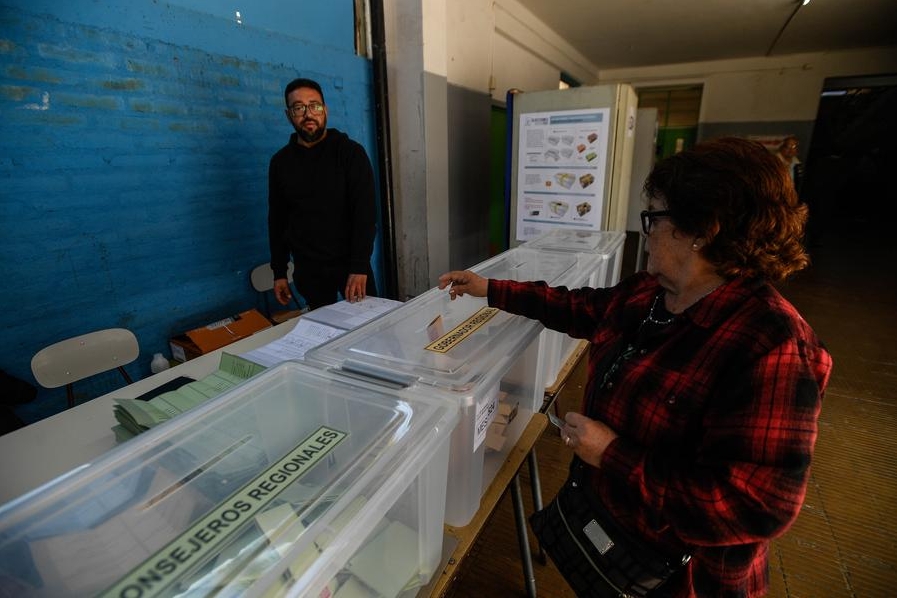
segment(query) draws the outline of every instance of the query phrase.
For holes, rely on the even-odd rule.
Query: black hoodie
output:
[[[368,156],[362,146],[338,130],[330,128],[323,140],[310,148],[299,145],[296,132],[292,134],[289,142],[272,157],[269,167],[268,221],[271,263],[275,278],[285,278],[290,255],[302,271],[321,270],[363,274],[368,273],[376,228],[376,213],[373,172]]]

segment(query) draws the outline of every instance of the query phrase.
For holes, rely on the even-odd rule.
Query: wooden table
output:
[[[546,387],[546,397],[547,401],[552,402],[564,386],[581,358],[588,348],[590,343],[586,340],[581,340],[571,352],[561,367],[555,380],[551,386]]]

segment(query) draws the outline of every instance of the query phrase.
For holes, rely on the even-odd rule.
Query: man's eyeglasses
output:
[[[296,103],[288,107],[289,114],[293,117],[302,117],[308,112],[314,115],[319,115],[323,113],[324,109],[324,104],[317,102],[311,102],[308,104]]]
[[[642,228],[645,235],[649,235],[652,227],[656,222],[658,218],[671,216],[672,212],[668,210],[659,210],[651,211],[645,210],[640,213]]]

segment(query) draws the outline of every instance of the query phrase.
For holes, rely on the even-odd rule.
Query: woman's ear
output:
[[[709,226],[702,237],[695,238],[695,242],[699,244],[700,248],[702,248],[707,245],[711,244],[715,238],[719,234],[720,227],[718,222],[715,222]]]

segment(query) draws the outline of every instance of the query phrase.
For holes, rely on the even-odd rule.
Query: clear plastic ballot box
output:
[[[583,231],[560,229],[553,229],[525,243],[521,247],[544,252],[553,255],[557,253],[572,253],[579,256],[577,268],[567,272],[566,276],[556,282],[555,286],[562,285],[572,289],[585,287],[596,288],[610,287],[618,283],[620,279],[625,233],[620,231]],[[545,329],[542,339],[542,351],[540,355],[540,368],[547,387],[553,386],[563,366],[573,353],[580,341],[560,332]]]
[[[580,270],[581,280],[575,284],[594,288],[611,287],[619,281],[621,271],[623,250],[626,234],[621,231],[590,231],[559,229],[552,229],[520,246],[529,249],[568,252],[577,253],[598,258],[594,260],[582,260]]]
[[[166,596],[332,596],[341,590],[352,596],[414,596],[440,567],[443,539],[443,521],[450,437],[458,421],[458,409],[445,400],[433,401],[410,389],[397,390],[289,361],[264,372],[219,397],[129,441],[91,463],[0,507],[0,594],[19,597],[102,596],[124,598]]]
[[[544,397],[544,385],[538,365],[539,349],[538,336],[544,329],[541,323],[488,307],[486,299],[466,295],[451,302],[448,292],[433,288],[369,323],[308,352],[305,361],[387,383],[428,389],[436,396],[444,396],[460,408],[460,421],[452,437],[446,508],[446,523],[456,526],[466,525],[477,511],[482,496],[534,413],[541,407]],[[577,258],[572,254],[545,255],[537,251],[515,247],[472,268],[484,276],[520,280],[541,279],[553,281],[577,266]]]

